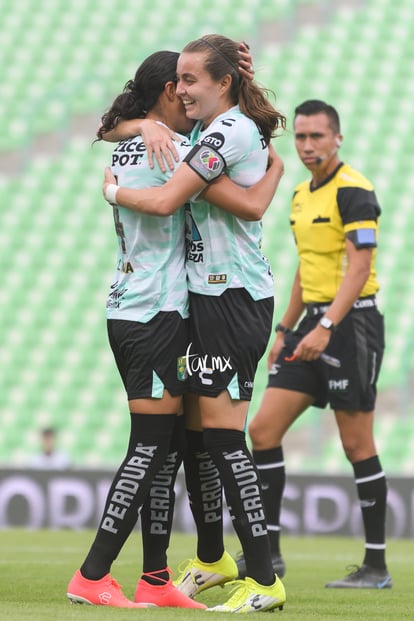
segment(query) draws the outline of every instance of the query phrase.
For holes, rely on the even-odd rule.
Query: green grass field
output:
[[[414,620],[413,568],[414,564],[414,541],[392,540],[388,542],[387,554],[388,566],[394,582],[394,588],[382,591],[372,590],[345,590],[325,589],[324,584],[345,574],[348,565],[362,562],[362,541],[353,539],[320,537],[305,538],[285,537],[283,551],[287,566],[287,573],[284,579],[288,597],[283,612],[275,611],[273,619],[281,614],[281,621],[325,621],[332,619],[339,621],[355,621],[361,617],[365,621]],[[128,620],[139,617],[144,620],[181,621],[198,618],[206,613],[200,610],[166,609],[133,610],[73,605],[66,598],[66,586],[73,573],[80,565],[94,536],[94,532],[5,530],[0,532],[0,621],[51,621]],[[132,597],[141,566],[140,533],[131,536],[112,570],[112,574],[122,585],[126,596]],[[179,563],[194,554],[194,536],[174,532],[169,554],[169,564],[175,571]],[[198,598],[209,606],[226,600],[231,587],[222,588],[214,587]],[[225,541],[228,551],[233,554],[239,549],[236,537],[228,536]],[[230,613],[214,613],[221,618],[231,618]]]

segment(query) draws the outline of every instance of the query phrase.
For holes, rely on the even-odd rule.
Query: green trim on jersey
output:
[[[236,373],[231,380],[227,387],[227,390],[229,394],[231,399],[236,400],[240,400],[240,392],[238,374]]]
[[[153,370],[153,372],[152,377],[153,375],[152,384],[152,392],[151,397],[154,398],[162,398],[164,393],[165,387],[165,386],[160,378],[157,373]]]

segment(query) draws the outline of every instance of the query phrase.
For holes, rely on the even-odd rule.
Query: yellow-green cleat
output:
[[[286,592],[284,586],[279,578],[275,575],[275,583],[270,586],[261,585],[251,578],[247,577],[243,580],[239,580],[235,581],[235,586],[232,591],[233,593],[227,602],[207,609],[207,611],[217,612],[248,613],[270,611],[279,608],[281,611],[286,600]]]
[[[205,563],[197,558],[184,561],[183,569],[179,568],[180,574],[173,584],[184,594],[192,598],[206,589],[216,586],[222,586],[230,581],[234,581],[238,574],[238,570],[235,560],[225,551],[223,555],[218,561],[211,563]]]

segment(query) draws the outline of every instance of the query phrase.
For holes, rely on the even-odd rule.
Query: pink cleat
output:
[[[149,606],[191,608],[206,609],[207,606],[192,599],[177,589],[173,584],[171,580],[159,585],[154,585],[150,584],[141,578],[138,582],[135,593],[134,601],[140,603],[144,603]]]
[[[147,608],[148,606],[141,603],[136,603],[126,598],[121,589],[120,585],[108,574],[99,580],[91,580],[84,578],[79,570],[77,570],[69,583],[67,590],[67,596],[72,603],[125,608]]]

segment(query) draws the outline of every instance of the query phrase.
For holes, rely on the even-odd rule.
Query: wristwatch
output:
[[[333,332],[335,328],[334,324],[332,320],[325,316],[324,316],[319,320],[319,324],[324,328],[329,330]]]

